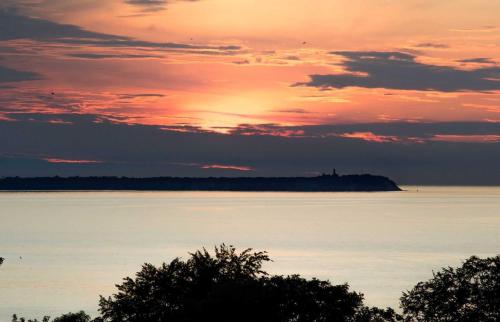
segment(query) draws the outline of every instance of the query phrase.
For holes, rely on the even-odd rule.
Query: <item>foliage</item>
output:
[[[475,321],[485,322],[490,321],[500,321],[500,256],[483,259],[473,256],[464,262],[462,266],[456,269],[449,267],[433,274],[433,278],[426,282],[419,282],[411,291],[403,293],[401,300],[401,306],[408,321],[452,321],[456,322]]]
[[[81,310],[80,312],[76,313],[68,313],[54,319],[53,322],[91,322],[91,317]]]
[[[368,307],[362,307],[356,314],[352,322],[392,322],[403,321],[403,317],[395,312],[392,308],[382,309],[375,307],[370,308]]]
[[[477,322],[500,321],[500,256],[483,259],[471,257],[458,268],[445,268],[434,274],[431,280],[419,283],[410,291],[404,292],[401,298],[402,315],[398,314],[391,308],[383,309],[363,306],[363,295],[349,290],[348,284],[333,285],[328,281],[322,281],[315,278],[308,280],[297,275],[285,276],[270,276],[263,269],[263,264],[270,260],[266,252],[253,252],[251,248],[238,253],[234,247],[223,245],[215,248],[214,256],[205,249],[192,253],[186,261],[177,258],[158,267],[146,263],[134,278],[127,277],[117,288],[118,292],[110,297],[100,297],[99,308],[102,316],[93,320],[85,312],[69,313],[56,318],[51,322],[197,322],[202,321],[233,322],[432,322]],[[49,322],[51,318],[47,316],[40,320],[27,320],[14,315],[11,322]]]
[[[16,314],[14,314],[11,321],[14,322],[39,322],[39,320],[35,319],[29,319],[27,320],[23,317],[18,318]],[[46,316],[40,321],[43,322],[49,322],[50,318],[51,317]]]
[[[52,322],[100,322],[103,321],[99,318],[92,320],[90,316],[85,313],[84,311],[79,311],[81,312],[73,313],[68,313],[54,319]],[[27,320],[24,318],[18,318],[17,315],[13,315],[12,322],[39,322],[39,320],[35,319],[31,320],[31,319]],[[45,316],[41,321],[42,322],[47,322],[51,321],[49,316]]]
[[[176,259],[169,264],[163,264],[159,268],[147,263],[136,275],[135,279],[125,278],[123,283],[117,286],[118,293],[108,298],[100,297],[100,311],[104,320],[109,322],[178,321],[233,321],[298,321],[349,321],[362,304],[362,295],[349,291],[347,285],[332,285],[328,282],[315,279],[306,280],[296,275],[287,277],[277,276],[269,277],[262,269],[262,264],[270,260],[265,252],[253,252],[249,248],[238,254],[234,247],[223,245],[215,248],[215,256],[211,256],[207,250],[199,251],[191,255],[187,261]]]

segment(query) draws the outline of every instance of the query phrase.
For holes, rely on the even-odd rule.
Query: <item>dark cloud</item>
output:
[[[298,137],[304,137],[304,130],[300,127],[292,127],[282,126],[278,124],[271,123],[269,124],[241,124],[236,127],[230,127],[225,129],[227,132],[233,135],[255,136],[265,136]]]
[[[486,64],[495,64],[495,62],[489,58],[485,58],[481,57],[482,58],[471,58],[467,59],[457,60],[457,62],[465,63],[469,63]]]
[[[126,3],[134,5],[147,6],[151,6],[164,5],[168,2],[165,0],[125,0]]]
[[[445,44],[436,43],[426,42],[424,43],[420,43],[415,45],[415,47],[426,48],[438,48],[440,49],[449,48],[449,46]]]
[[[125,3],[136,6],[140,7],[142,13],[152,13],[165,10],[167,5],[168,1],[164,0],[125,0]]]
[[[246,65],[250,64],[250,61],[247,59],[243,59],[245,60],[234,61],[233,64],[240,65]]]
[[[489,32],[494,31],[499,28],[496,26],[490,25],[486,25],[484,26],[472,28],[461,28],[451,29],[451,31],[462,32]]]
[[[29,39],[37,41],[48,41],[69,44],[91,45],[105,47],[140,47],[156,49],[176,49],[214,51],[234,51],[242,49],[241,47],[232,45],[222,46],[197,45],[177,43],[164,43],[143,41],[128,37],[122,36],[99,33],[86,30],[74,25],[62,24],[38,18],[22,15],[15,10],[10,9],[0,8],[0,41],[4,41],[20,39]]]
[[[128,38],[88,31],[74,25],[62,24],[38,18],[25,16],[13,9],[0,8],[0,40],[30,39],[37,40],[62,39],[71,38],[93,39],[122,41],[126,41]]]
[[[0,65],[0,83],[5,82],[18,82],[23,81],[36,80],[41,79],[41,76],[36,73],[32,72],[25,71],[21,71],[13,69],[3,66]]]
[[[0,45],[0,54],[14,54],[20,52],[15,48],[9,47]],[[0,59],[4,59],[1,57],[0,55]]]
[[[283,113],[288,113],[305,114],[310,113],[310,112],[304,109],[300,108],[287,108],[289,109],[284,109],[276,110],[276,112]]]
[[[0,146],[2,146],[0,158],[0,176],[15,175],[27,176],[42,175],[112,175],[145,176],[171,175],[186,176],[229,175],[300,175],[313,172],[327,172],[334,166],[343,173],[355,173],[366,172],[388,175],[400,183],[425,184],[500,184],[500,143],[467,143],[430,140],[420,143],[409,143],[386,140],[371,142],[356,138],[356,133],[371,132],[376,136],[430,136],[438,134],[500,135],[500,123],[439,123],[417,124],[412,123],[335,125],[292,127],[281,127],[271,124],[258,126],[263,135],[224,134],[215,133],[196,128],[184,129],[180,126],[172,128],[117,123],[98,116],[84,115],[11,115],[16,121],[0,121]],[[243,165],[256,170],[251,173],[228,173],[225,169],[190,167],[184,164],[221,165]],[[45,162],[48,157],[64,160],[98,160],[102,163],[85,164]],[[305,136],[295,137],[270,135],[263,133],[270,130],[285,132],[302,130]],[[238,132],[249,131],[250,125],[243,125]],[[60,122],[49,122],[52,118]],[[338,134],[351,134],[343,137]]]
[[[448,92],[461,91],[489,91],[500,90],[500,67],[482,68],[471,70],[463,70],[448,66],[431,65],[417,62],[414,55],[400,52],[341,52],[330,52],[345,58],[343,65],[348,73],[323,75],[319,74],[310,75],[310,82],[296,84],[293,86],[309,86],[325,89],[351,87],[381,88],[405,90],[438,91]]]
[[[117,96],[121,99],[129,99],[149,97],[150,98],[160,98],[165,96],[164,94],[150,93],[139,93],[137,94],[120,94]]]
[[[162,58],[165,56],[150,54],[111,54],[89,53],[71,53],[66,55],[66,56],[70,57],[86,59],[136,59],[157,58]]]
[[[289,56],[284,57],[285,60],[298,61],[299,61],[302,59],[298,56],[291,55]]]
[[[206,133],[210,134],[214,132],[207,130],[206,130],[199,126],[187,124],[178,124],[176,125],[169,125],[163,126],[162,125],[161,130],[168,131],[180,132],[189,133]]]
[[[500,135],[500,123],[490,122],[443,122],[423,123],[401,122],[391,122],[389,123],[370,123],[348,124],[324,125],[284,126],[276,124],[242,124],[238,127],[230,128],[234,133],[242,133],[260,135],[268,135],[277,131],[285,131],[294,132],[301,131],[305,137],[312,137],[319,138],[346,133],[355,132],[371,132],[377,135],[386,136],[395,136],[403,138],[417,137],[425,140],[431,138],[435,135],[439,134],[454,135],[487,135],[491,134]]]
[[[136,6],[140,7],[142,12],[150,13],[164,10],[166,9],[166,5],[172,2],[195,2],[200,0],[125,0],[125,3]]]
[[[224,56],[226,56],[235,55],[239,53],[235,50],[240,47],[234,46],[222,46],[217,48],[215,49],[217,50],[193,50],[175,51],[177,52],[184,53],[188,53],[202,55]]]

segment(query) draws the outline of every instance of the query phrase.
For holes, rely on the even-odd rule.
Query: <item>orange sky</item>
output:
[[[393,1],[389,0],[349,1],[300,0],[288,1],[225,0],[169,1],[163,5],[142,1],[38,0],[36,6],[22,1],[7,1],[6,7],[16,5],[18,15],[77,26],[84,30],[128,37],[148,43],[113,46],[88,43],[61,43],[60,39],[18,38],[0,42],[6,51],[1,62],[10,68],[37,73],[41,79],[17,82],[4,89],[6,101],[27,111],[57,113],[66,111],[113,116],[134,123],[170,125],[193,125],[207,128],[270,123],[290,125],[405,121],[500,121],[499,73],[500,49],[500,2],[488,0],[428,1],[421,0]],[[381,70],[375,85],[361,86],[354,83],[340,87],[292,86],[310,81],[309,75],[371,75],[347,69],[348,57],[330,53],[334,52],[394,52],[412,55],[414,66],[387,76]],[[462,88],[398,88],[384,87],[388,78],[397,83],[409,77],[440,78],[442,74],[432,75],[432,68],[443,66],[458,71],[471,71]],[[167,49],[148,45],[150,43],[180,43],[201,48]],[[478,69],[487,71],[488,87],[476,86]],[[387,68],[394,68],[392,58],[375,63],[387,64]],[[221,46],[239,46],[237,50],[213,49]],[[410,69],[423,67],[423,74],[419,76]],[[374,59],[355,63],[371,63]]]

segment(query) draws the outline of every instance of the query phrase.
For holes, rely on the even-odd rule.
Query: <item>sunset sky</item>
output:
[[[226,175],[312,175],[336,167],[342,172],[370,172],[387,175],[404,183],[496,184],[500,179],[500,1],[486,0],[431,1],[425,0],[122,0],[1,0],[0,12],[0,175]]]

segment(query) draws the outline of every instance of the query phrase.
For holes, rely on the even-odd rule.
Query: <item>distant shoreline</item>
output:
[[[311,177],[206,177],[202,178],[186,177],[160,177],[140,178],[118,177],[36,177],[32,178],[10,177],[0,179],[0,191],[25,192],[45,191],[49,192],[86,191],[230,191],[253,192],[364,192],[391,191],[401,191],[397,184],[386,177],[367,174],[357,175],[338,175],[334,174]]]

